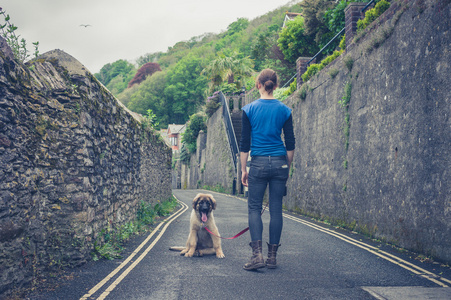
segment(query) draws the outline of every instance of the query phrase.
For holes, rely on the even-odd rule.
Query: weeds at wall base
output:
[[[124,249],[124,243],[128,241],[133,235],[145,232],[161,217],[167,216],[174,210],[177,205],[175,198],[172,198],[162,202],[158,202],[154,205],[141,201],[140,207],[138,208],[135,220],[120,226],[112,228],[109,226],[100,232],[94,244],[94,249],[91,254],[93,260],[96,261],[102,258],[110,260],[118,258],[121,258],[121,253]]]

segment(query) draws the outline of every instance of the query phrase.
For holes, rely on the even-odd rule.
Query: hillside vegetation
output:
[[[191,115],[204,110],[207,97],[220,90],[227,94],[241,93],[244,88],[248,91],[254,87],[256,73],[265,68],[271,68],[279,72],[281,87],[290,80],[296,72],[296,59],[301,56],[313,56],[335,35],[344,27],[344,9],[349,2],[343,0],[339,2],[324,0],[305,0],[301,2],[293,1],[251,21],[242,17],[230,24],[224,32],[218,34],[206,33],[177,43],[165,52],[152,53],[144,55],[137,60],[135,64],[122,60],[105,65],[95,76],[122,102],[131,110],[144,115],[150,114],[155,115],[156,128],[166,128],[169,123],[183,124],[188,121]],[[152,62],[155,70],[162,69],[129,84],[140,68]],[[294,20],[287,22],[287,26],[283,28],[286,12],[303,13]],[[325,56],[332,53],[337,48],[340,38],[332,44],[321,54]],[[146,73],[142,69],[138,74]]]

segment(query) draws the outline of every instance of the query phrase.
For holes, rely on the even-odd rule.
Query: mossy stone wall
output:
[[[74,58],[58,49],[43,55],[36,61],[23,65],[15,62],[2,43],[0,54],[0,294],[15,289],[29,286],[38,275],[48,273],[54,268],[80,265],[90,259],[90,254],[101,230],[121,225],[134,219],[140,201],[154,202],[171,198],[171,151],[158,136],[148,129],[143,129],[138,117],[128,111]]]
[[[306,83],[308,87],[305,100],[301,100],[297,92],[288,102],[292,107],[297,146],[288,186],[288,196],[284,198],[284,204],[288,209],[323,219],[334,224],[345,226],[373,237],[451,263],[451,152],[451,93],[451,58],[449,47],[451,40],[451,7],[449,1],[428,1],[415,3],[411,2],[389,18],[385,15],[375,22],[375,26],[348,51]],[[345,107],[340,104],[347,89],[350,94],[349,104]],[[332,70],[339,71],[335,77],[329,75]]]

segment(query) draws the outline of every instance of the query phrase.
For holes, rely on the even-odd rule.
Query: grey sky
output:
[[[27,40],[28,49],[32,50],[32,42],[40,41],[39,49],[41,53],[55,49],[60,49],[75,57],[93,73],[98,72],[103,65],[121,59],[132,61],[144,54],[160,51],[166,51],[168,47],[173,46],[176,42],[189,39],[207,32],[219,33],[227,28],[229,24],[242,17],[253,19],[290,2],[289,0],[151,0],[26,0],[1,0],[0,6],[11,16],[11,22],[18,27],[17,33]],[[88,27],[79,26],[83,23],[92,25]],[[5,21],[0,19],[1,24]]]

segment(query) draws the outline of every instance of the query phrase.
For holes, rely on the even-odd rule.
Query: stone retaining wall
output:
[[[138,116],[130,114],[76,59],[58,49],[45,54],[34,62],[24,65],[15,63],[3,41],[0,53],[0,295],[10,290],[29,286],[35,277],[56,268],[81,265],[89,259],[94,243],[102,229],[123,224],[135,218],[139,201],[153,202],[171,198],[171,152],[158,135],[147,129],[142,129]]]
[[[287,208],[326,220],[334,224],[342,225],[396,245],[449,262],[451,258],[451,181],[450,173],[451,125],[450,117],[451,55],[449,50],[451,21],[449,1],[412,1],[390,19],[385,18],[382,24],[375,26],[348,51],[306,83],[308,90],[306,100],[301,100],[297,94],[288,101],[292,107],[297,146],[289,183],[288,195],[283,202]],[[350,93],[350,102],[345,108],[339,103],[345,95],[348,88]],[[338,72],[336,76],[329,75],[333,69]]]

